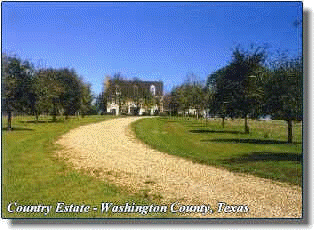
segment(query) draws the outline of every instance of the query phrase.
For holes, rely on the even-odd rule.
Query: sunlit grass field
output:
[[[105,181],[93,177],[86,173],[76,170],[63,161],[57,158],[54,153],[59,147],[53,144],[59,136],[79,126],[115,118],[111,116],[88,116],[84,118],[76,117],[65,120],[59,117],[57,122],[51,122],[51,117],[42,117],[38,123],[35,123],[34,117],[14,117],[12,123],[12,131],[6,131],[7,121],[2,117],[2,218],[91,218],[95,217],[99,218],[114,217],[148,217],[157,215],[153,213],[145,216],[137,214],[117,214],[96,212],[82,213],[59,213],[51,212],[45,216],[41,213],[9,213],[6,208],[10,202],[16,202],[20,205],[52,205],[54,208],[57,202],[63,202],[70,204],[98,206],[103,202],[112,202],[118,204],[130,203],[134,202],[139,205],[145,205],[155,202],[150,199],[145,192],[131,193],[126,189],[118,187]]]
[[[2,218],[75,218],[140,217],[171,217],[175,215],[168,214],[158,214],[144,215],[134,214],[118,214],[94,212],[84,213],[58,213],[52,212],[45,216],[41,213],[9,213],[6,206],[11,202],[17,202],[21,205],[51,205],[55,206],[57,202],[64,202],[70,204],[98,206],[103,202],[112,202],[119,204],[130,203],[134,202],[138,205],[158,204],[159,201],[149,197],[145,191],[137,193],[131,193],[125,188],[118,187],[110,183],[74,169],[67,163],[57,158],[55,152],[61,148],[54,144],[57,138],[70,130],[79,126],[116,118],[111,116],[101,116],[73,117],[67,120],[60,117],[57,122],[51,122],[51,117],[43,117],[36,123],[34,117],[22,117],[13,117],[11,132],[6,130],[7,123],[5,117],[2,118]],[[248,173],[263,177],[296,185],[302,185],[302,123],[294,123],[294,144],[286,144],[287,124],[283,121],[249,121],[250,129],[250,134],[244,134],[244,125],[242,120],[225,121],[225,129],[221,125],[221,120],[206,121],[202,120],[161,117],[157,117],[138,121],[133,124],[137,136],[154,148],[201,163],[223,167],[233,171]]]
[[[136,121],[133,126],[137,137],[158,150],[189,159],[203,164],[212,165],[225,168],[233,171],[252,174],[261,177],[296,185],[302,185],[302,164],[303,160],[302,147],[302,123],[294,123],[293,144],[287,144],[287,122],[278,120],[266,121],[249,120],[250,134],[244,134],[244,120],[226,120],[223,128],[220,119],[212,120],[198,120],[191,118],[187,119],[174,117],[161,117],[159,118],[153,118]]]

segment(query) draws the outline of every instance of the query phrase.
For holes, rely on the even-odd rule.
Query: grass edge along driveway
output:
[[[135,203],[139,205],[143,204],[145,205],[155,203],[150,198],[146,198],[146,193],[128,193],[127,189],[121,188],[98,179],[85,172],[81,172],[72,168],[68,163],[59,159],[55,156],[55,152],[60,148],[54,144],[57,138],[72,129],[80,126],[116,118],[111,116],[87,116],[84,118],[72,118],[66,121],[60,118],[57,122],[51,122],[49,118],[43,118],[36,124],[33,117],[13,118],[13,131],[7,131],[5,118],[2,121],[2,218],[84,218],[129,217],[155,217],[154,213],[145,216],[138,214],[116,214],[95,212],[83,213],[59,213],[51,212],[46,215],[42,213],[8,213],[7,208],[9,203],[16,203],[19,205],[52,205],[54,208],[58,202],[63,202],[67,204],[99,206],[103,202],[112,202],[116,204]]]
[[[204,120],[186,119],[173,117],[170,119],[167,117],[157,117],[153,118],[140,120],[133,123],[132,127],[137,137],[147,144],[160,151],[179,156],[204,164],[212,165],[226,168],[232,171],[252,174],[261,177],[300,186],[302,185],[302,164],[303,160],[302,149],[302,125],[298,123],[294,125],[294,140],[293,144],[287,144],[286,139],[286,123],[283,121],[250,121],[250,134],[243,134],[243,120],[227,121],[223,129],[220,120],[213,120],[205,122]]]

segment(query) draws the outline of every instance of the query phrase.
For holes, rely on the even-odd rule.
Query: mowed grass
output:
[[[100,210],[96,212],[92,211],[88,213],[55,213],[54,210],[45,216],[41,213],[9,213],[6,208],[10,202],[16,202],[20,205],[50,205],[56,207],[57,202],[63,202],[67,204],[98,206],[100,208],[101,202],[111,202],[115,204],[135,203],[138,205],[146,205],[153,203],[146,192],[133,193],[127,192],[125,188],[120,188],[96,178],[86,173],[74,169],[67,163],[57,158],[55,154],[56,150],[60,149],[54,143],[59,136],[78,126],[98,122],[109,119],[114,119],[110,116],[88,116],[84,118],[73,118],[67,121],[60,119],[56,122],[52,122],[46,118],[42,118],[38,123],[34,123],[34,117],[13,118],[13,131],[6,131],[6,122],[3,117],[2,126],[2,218],[68,218],[91,218],[96,217],[100,218],[113,217],[147,217],[151,215],[125,214],[100,213]]]
[[[244,134],[244,120],[226,120],[224,129],[222,127],[220,119],[214,120],[198,120],[190,118],[188,119],[172,117],[160,117],[158,118],[152,118],[136,121],[133,126],[137,137],[158,150],[189,159],[203,164],[212,165],[225,168],[233,171],[252,174],[261,177],[296,185],[302,185],[302,164],[303,160],[302,149],[302,123],[295,123],[293,134],[294,135],[293,144],[287,144],[287,123],[284,121],[263,121],[249,120],[250,134]]]

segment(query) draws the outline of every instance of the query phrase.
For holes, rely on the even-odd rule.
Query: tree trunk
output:
[[[222,128],[224,128],[225,117],[222,117]]]
[[[288,120],[287,123],[288,121],[288,143],[292,144],[290,143],[292,143],[293,135],[293,131],[292,120]]]
[[[37,123],[39,120],[39,113],[37,112],[35,112],[35,119]]]
[[[53,122],[56,122],[57,118],[56,120],[57,111],[56,104],[54,101],[53,106]]]
[[[245,116],[245,134],[249,134],[249,129],[248,122],[247,113]]]
[[[12,113],[10,110],[8,113],[8,125],[7,130],[11,130],[12,128],[11,124],[12,120]]]

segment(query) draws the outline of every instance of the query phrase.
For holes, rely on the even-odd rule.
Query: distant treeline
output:
[[[173,115],[194,110],[197,116],[206,111],[206,116],[222,117],[222,126],[226,117],[245,119],[245,133],[249,133],[248,118],[256,118],[268,115],[275,119],[287,120],[288,124],[288,142],[292,143],[292,122],[296,120],[301,121],[303,117],[303,68],[302,57],[291,58],[285,53],[267,61],[268,53],[266,48],[253,45],[248,51],[238,47],[233,50],[230,63],[207,76],[206,84],[202,84],[198,77],[193,73],[187,74],[185,81],[182,85],[175,87],[170,93],[165,95],[162,100],[164,110]],[[95,103],[91,104],[94,98],[91,92],[91,86],[83,81],[73,69],[64,68],[60,69],[35,69],[30,62],[2,54],[2,111],[10,116],[13,111],[33,115],[38,119],[39,115],[43,113],[52,115],[55,121],[57,115],[63,114],[66,118],[71,115],[79,114],[83,116],[87,114],[94,114],[100,112],[106,113],[107,100],[106,92],[100,93],[95,99]],[[119,79],[121,75],[117,74],[112,79]]]

